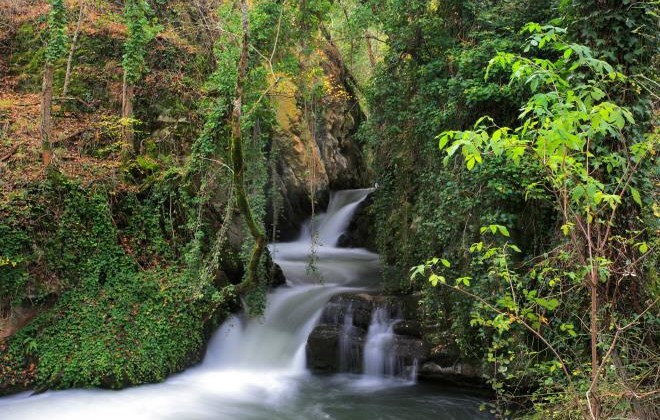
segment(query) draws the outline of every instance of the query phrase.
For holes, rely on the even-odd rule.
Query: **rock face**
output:
[[[273,90],[273,101],[278,127],[271,140],[271,154],[275,159],[270,188],[279,195],[271,194],[273,198],[268,209],[267,227],[274,225],[280,240],[290,240],[295,238],[303,221],[314,211],[319,211],[327,205],[329,190],[363,187],[368,184],[368,175],[361,151],[354,137],[359,124],[364,118],[360,106],[347,81],[338,53],[330,48],[308,56],[305,66],[321,68],[322,72],[314,82],[322,87],[320,99],[306,100],[307,88],[281,74],[282,79]]]
[[[307,360],[309,369],[324,372],[350,372],[361,373],[370,369],[364,355],[373,354],[376,359],[383,358],[383,375],[408,376],[415,370],[419,363],[428,356],[428,348],[422,341],[418,332],[408,329],[412,335],[394,333],[397,324],[414,325],[400,318],[401,309],[391,305],[391,299],[383,296],[374,296],[366,294],[343,294],[335,297],[328,303],[321,317],[321,322],[309,336],[307,344]]]
[[[373,201],[373,195],[370,195],[360,203],[345,233],[340,236],[338,243],[338,247],[351,248],[364,248],[373,252],[377,251],[374,234],[372,234],[375,225],[370,208]]]

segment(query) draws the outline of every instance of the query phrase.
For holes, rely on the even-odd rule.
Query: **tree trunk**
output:
[[[600,415],[600,405],[598,399],[598,394],[597,390],[599,369],[597,344],[598,344],[598,325],[597,321],[598,309],[598,280],[597,267],[592,267],[591,280],[590,278],[591,298],[590,329],[591,341],[591,377],[592,375],[589,391],[591,395],[590,403],[591,407],[590,407],[592,418],[599,419]]]
[[[128,82],[126,73],[124,72],[122,91],[122,111],[121,116],[123,120],[122,132],[123,142],[122,154],[124,159],[127,159],[136,154],[137,152],[134,142],[134,136],[133,125],[131,120],[133,113],[133,105],[134,87],[130,84]]]
[[[374,69],[376,65],[376,62],[374,53],[371,40],[371,36],[369,32],[370,31],[365,31],[365,39],[366,39],[368,55],[371,68]]]
[[[62,96],[65,97],[67,96],[71,75],[72,66],[73,58],[75,51],[80,31],[82,21],[84,13],[84,1],[80,0],[79,9],[79,14],[77,23],[75,31],[72,40],[67,62],[66,70],[63,88]]]
[[[267,242],[265,234],[260,226],[255,222],[247,196],[244,184],[244,165],[241,136],[241,112],[244,84],[247,71],[248,57],[248,21],[246,0],[240,0],[242,19],[242,36],[241,53],[238,66],[238,73],[235,91],[235,96],[231,118],[231,155],[234,185],[236,192],[237,204],[242,215],[255,242],[252,251],[246,272],[246,277],[237,288],[238,293],[243,293],[253,288],[256,284],[258,265]]]
[[[52,130],[52,120],[51,113],[53,94],[53,71],[54,71],[52,63],[47,62],[44,69],[44,73],[42,87],[41,114],[40,130],[42,150],[42,161],[45,167],[50,166],[52,159],[52,146],[51,142]]]

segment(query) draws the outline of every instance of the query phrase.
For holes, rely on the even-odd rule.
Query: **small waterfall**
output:
[[[351,304],[349,304],[342,323],[342,329],[339,341],[339,364],[340,372],[357,372],[359,369],[359,361],[360,351],[359,347],[355,342],[355,328],[353,324],[353,309]]]
[[[379,306],[373,311],[371,323],[368,330],[366,341],[364,347],[364,374],[370,377],[389,377],[393,376],[400,377],[410,380],[414,380],[416,376],[417,359],[413,361],[412,367],[405,366],[404,360],[398,355],[397,338],[393,331],[394,324],[402,320],[400,316],[391,317],[391,312],[387,306]]]
[[[318,226],[318,239],[322,245],[331,246],[335,246],[341,235],[346,229],[351,220],[352,216],[361,202],[364,200],[373,189],[360,189],[356,190],[348,190],[332,192],[327,212],[318,221],[316,227]]]
[[[393,350],[394,336],[392,329],[394,322],[390,317],[389,310],[385,307],[378,307],[373,313],[371,323],[367,335],[364,352],[364,371],[365,375],[378,377],[387,376],[391,376],[395,374],[396,355]]]

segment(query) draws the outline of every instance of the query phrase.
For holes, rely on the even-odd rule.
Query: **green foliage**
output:
[[[509,238],[507,227],[493,224],[480,228],[485,240],[470,245],[470,252],[476,263],[487,268],[486,276],[478,278],[456,275],[450,271],[451,263],[445,259],[431,258],[425,264],[411,268],[411,280],[426,279],[433,287],[442,286],[456,295],[466,296],[473,301],[470,310],[470,325],[478,328],[478,335],[488,343],[484,356],[485,362],[494,364],[495,369],[485,374],[498,397],[498,403],[492,412],[507,416],[511,414],[509,403],[514,400],[521,387],[539,389],[538,402],[547,402],[551,399],[568,400],[564,393],[567,385],[569,391],[574,391],[573,382],[580,379],[579,363],[570,364],[565,360],[566,348],[577,335],[572,322],[563,320],[557,308],[570,302],[561,292],[518,273],[515,268],[513,256],[522,251],[507,239],[500,245],[486,238],[491,235]],[[532,339],[519,339],[530,334]],[[556,333],[548,328],[557,328]]]
[[[64,3],[64,0],[50,0],[51,9],[48,16],[48,38],[45,56],[46,62],[51,65],[57,60],[65,55],[66,51],[67,36],[66,33],[67,30],[66,25],[66,11]]]
[[[588,258],[577,264],[571,237],[582,230],[574,220],[566,222],[555,198],[555,185],[564,185],[569,208],[603,234],[611,224],[612,241],[606,245],[608,255],[593,259],[600,277],[599,296],[617,296],[598,312],[600,337],[598,350],[602,354],[613,341],[618,341],[626,370],[640,374],[651,350],[632,351],[639,334],[653,334],[653,322],[642,321],[614,339],[616,327],[634,319],[627,315],[633,306],[639,314],[654,297],[643,273],[655,278],[652,259],[639,258],[655,244],[650,206],[652,163],[641,157],[655,140],[643,136],[650,130],[648,91],[654,91],[655,70],[645,79],[639,75],[653,65],[653,2],[580,1],[576,2],[505,1],[497,2],[459,1],[396,1],[364,2],[373,14],[369,29],[387,43],[388,50],[367,91],[370,118],[359,133],[367,144],[378,187],[371,210],[376,216],[376,239],[380,253],[395,269],[386,271],[386,286],[394,289],[421,289],[420,307],[425,322],[439,330],[430,338],[442,346],[455,346],[464,358],[494,363],[504,371],[491,376],[493,386],[504,399],[498,414],[503,417],[513,394],[534,394],[535,409],[547,417],[575,404],[565,391],[569,380],[553,360],[557,358],[521,323],[479,306],[473,297],[442,285],[467,290],[507,314],[511,307],[509,282],[495,269],[502,260],[500,251],[505,247],[518,309],[531,307],[529,325],[541,333],[574,370],[569,373],[582,396],[590,386],[587,349],[590,340],[576,315],[591,307],[585,289],[584,276],[592,266]],[[602,392],[610,396],[607,409],[628,404],[621,392],[621,381],[603,373]],[[399,283],[408,268],[437,254],[432,273],[422,266],[428,282]],[[517,33],[527,21],[549,21],[559,9],[571,27],[570,39],[562,29],[529,25],[527,34]],[[444,148],[463,155],[462,163],[437,157],[438,141]],[[566,161],[531,159],[527,153],[537,156],[559,151]],[[514,61],[542,45],[535,57],[512,68]],[[491,115],[476,129],[474,118],[486,114]],[[546,143],[535,151],[532,136]],[[450,130],[451,136],[435,138],[432,134]],[[574,172],[567,178],[559,172],[569,166]],[[596,58],[604,55],[612,60],[610,65]],[[561,108],[565,118],[553,118]],[[501,64],[488,64],[494,55]],[[473,316],[481,317],[482,322],[473,323]],[[501,127],[521,127],[518,131]],[[557,82],[558,89],[547,88]]]
[[[12,346],[21,346],[39,361],[37,384],[58,387],[79,387],[100,386],[118,388],[131,384],[160,381],[167,376],[184,368],[197,358],[203,346],[203,321],[218,305],[210,299],[212,290],[195,290],[185,276],[172,270],[158,269],[137,273],[128,259],[120,257],[112,267],[88,265],[80,286],[63,294],[53,308],[36,319],[13,339]]]
[[[446,128],[465,126],[475,114],[487,109],[495,111],[497,117],[505,121],[514,121],[518,105],[525,92],[517,86],[502,86],[495,80],[483,80],[488,61],[498,50],[516,48],[517,36],[509,34],[512,27],[521,26],[533,2],[505,2],[495,5],[448,2],[435,3],[408,1],[373,7],[386,35],[389,49],[382,66],[378,68],[368,93],[370,119],[360,132],[368,143],[376,179],[381,186],[374,195],[374,213],[388,216],[376,219],[379,250],[388,262],[397,266],[392,277],[399,280],[410,266],[441,251],[464,262],[467,245],[476,239],[479,227],[489,222],[524,229],[547,231],[543,224],[552,220],[547,207],[536,200],[531,206],[526,203],[519,187],[535,176],[539,168],[525,164],[514,167],[495,160],[470,173],[457,165],[444,168],[437,156],[437,142],[432,135]],[[526,236],[531,249],[540,246],[547,238]],[[460,22],[453,22],[456,13],[463,18]],[[455,37],[456,30],[464,34],[464,38]],[[443,298],[425,300],[430,304]],[[545,194],[538,190],[536,198]]]
[[[124,69],[128,83],[135,84],[139,82],[143,74],[146,70],[145,65],[146,46],[163,28],[153,21],[149,21],[148,16],[151,12],[149,4],[144,0],[126,0],[124,10],[124,16],[127,28],[127,36],[124,46],[124,53],[122,59],[122,65]]]
[[[86,190],[54,172],[46,183],[33,193],[18,196],[0,210],[6,215],[0,225],[0,253],[8,264],[1,265],[3,309],[30,301],[33,305],[55,300],[54,306],[41,312],[28,326],[20,330],[9,342],[7,365],[17,369],[27,369],[30,363],[38,362],[35,385],[50,387],[79,387],[100,386],[118,388],[129,385],[163,380],[166,376],[182,369],[200,357],[209,322],[225,312],[220,308],[231,296],[214,288],[213,279],[199,277],[193,267],[183,263],[194,260],[194,248],[187,248],[186,230],[181,231],[164,205],[186,213],[171,178],[167,177],[144,199],[136,196],[114,197],[114,209],[110,205],[110,196],[100,190]],[[43,270],[50,275],[30,278]],[[179,262],[177,252],[189,254]]]
[[[564,29],[530,23],[522,31],[530,33],[527,48],[552,49],[551,58],[528,58],[512,53],[499,53],[491,60],[487,72],[498,67],[510,69],[511,83],[525,83],[532,93],[519,116],[521,124],[514,129],[499,126],[489,117],[479,118],[471,131],[446,131],[439,136],[439,147],[447,152],[446,161],[460,150],[468,171],[473,169],[487,157],[504,157],[517,166],[523,161],[532,161],[543,169],[543,175],[531,182],[527,189],[541,185],[554,194],[557,210],[563,219],[562,232],[568,239],[560,253],[534,265],[528,280],[513,270],[508,262],[507,247],[519,253],[519,248],[506,243],[501,247],[485,247],[482,241],[470,247],[472,252],[485,250],[482,259],[492,259],[489,276],[504,281],[506,288],[483,294],[464,291],[460,286],[469,286],[468,277],[458,278],[451,288],[474,298],[478,303],[472,314],[472,325],[493,328],[497,334],[492,338],[488,359],[500,366],[506,366],[513,360],[509,357],[511,346],[521,344],[509,335],[513,325],[518,324],[541,341],[547,354],[533,352],[531,348],[524,352],[525,358],[535,363],[529,371],[537,378],[545,378],[537,386],[545,393],[558,382],[551,375],[553,366],[564,371],[562,382],[569,387],[557,393],[567,401],[572,398],[577,402],[586,391],[587,400],[598,392],[600,379],[609,385],[627,381],[627,374],[619,373],[620,378],[601,377],[601,372],[621,334],[636,323],[658,301],[646,301],[647,309],[631,319],[617,312],[617,298],[603,298],[612,283],[620,285],[626,280],[617,266],[616,255],[626,252],[627,270],[640,269],[631,263],[637,251],[644,253],[648,248],[645,242],[636,243],[637,250],[619,247],[621,243],[632,243],[639,234],[616,225],[615,213],[624,207],[626,199],[642,206],[641,194],[630,185],[643,175],[638,172],[644,160],[655,153],[657,135],[635,136],[625,130],[626,125],[635,123],[631,111],[612,102],[607,98],[608,85],[625,82],[626,78],[606,62],[595,58],[588,47],[563,41]],[[568,288],[587,291],[575,306],[589,308],[593,324],[579,333],[574,320],[547,316],[569,299],[564,291]],[[591,354],[591,370],[580,368],[590,358],[584,353],[563,351],[563,343],[579,337],[590,337],[593,347],[610,348],[600,362]],[[499,233],[508,237],[508,229],[492,224],[481,229],[481,233]],[[444,277],[433,272],[428,280],[434,285],[448,283]],[[610,329],[600,328],[597,317],[611,320]],[[414,274],[422,273],[433,266],[433,261],[415,269]],[[504,383],[493,378],[493,388],[501,393]],[[505,374],[503,379],[513,379],[528,372],[523,370],[515,374]],[[547,276],[552,278],[544,288],[534,288]],[[548,403],[552,400],[539,396],[537,402]],[[627,327],[623,327],[615,319],[626,319]],[[607,299],[599,310],[599,299]],[[591,293],[591,304],[585,304]],[[549,366],[549,372],[538,369]],[[483,309],[491,314],[484,317]]]
[[[278,68],[281,48],[291,42],[290,27],[284,24],[278,29],[278,25],[291,16],[291,9],[269,2],[258,2],[250,9],[248,18],[250,23],[249,49],[259,54],[250,54],[245,84],[241,124],[244,171],[243,176],[250,209],[257,224],[265,231],[264,224],[266,209],[265,188],[268,176],[267,169],[268,162],[267,149],[275,127],[275,117],[268,101],[264,100],[264,94],[269,88],[273,69]],[[192,159],[188,168],[190,174],[199,174],[202,178],[199,197],[199,207],[205,206],[209,198],[207,189],[210,183],[216,183],[223,192],[229,192],[228,196],[223,197],[223,206],[233,207],[235,187],[232,183],[233,168],[230,152],[230,130],[229,117],[234,99],[240,50],[240,39],[232,35],[241,32],[241,17],[230,2],[220,7],[220,15],[225,27],[214,48],[217,68],[205,83],[205,91],[214,97],[213,103],[207,106],[209,110],[203,130],[193,145]],[[268,275],[265,256],[259,262],[256,288],[250,292],[246,299],[251,313],[260,314],[264,307]],[[243,268],[251,259],[254,241],[249,229],[245,225],[240,255]],[[216,235],[210,234],[210,238],[215,237],[210,258],[199,269],[205,274],[214,264],[213,254],[223,247],[222,242],[227,240],[222,226]],[[272,50],[275,46],[274,37],[278,38],[277,49]],[[195,229],[204,229],[200,221]],[[229,223],[228,216],[221,223]]]

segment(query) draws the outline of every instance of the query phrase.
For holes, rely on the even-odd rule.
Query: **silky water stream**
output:
[[[365,374],[312,375],[306,368],[305,353],[306,340],[319,319],[325,305],[335,294],[376,289],[380,278],[380,263],[378,255],[363,249],[337,248],[336,244],[360,202],[369,194],[370,189],[341,191],[333,193],[326,213],[306,222],[298,241],[270,244],[273,258],[282,268],[288,284],[269,293],[265,315],[258,319],[247,319],[241,315],[231,317],[214,334],[202,363],[159,384],[140,386],[119,391],[99,390],[77,390],[51,391],[36,395],[25,393],[0,399],[0,419],[86,419],[98,420],[159,419],[251,419],[301,419],[470,419],[488,417],[479,410],[480,399],[391,376],[391,357],[384,352],[382,344],[391,338],[390,319],[376,310],[365,346]]]

